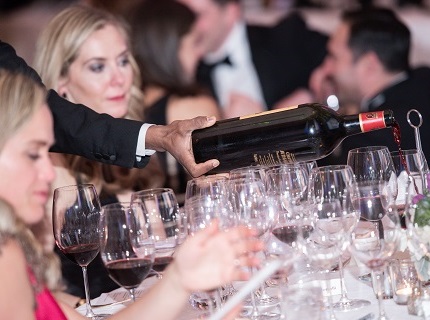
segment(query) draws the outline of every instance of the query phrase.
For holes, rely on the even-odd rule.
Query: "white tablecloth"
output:
[[[378,312],[377,300],[374,294],[370,282],[364,282],[356,278],[360,273],[357,267],[347,267],[345,273],[345,279],[349,298],[362,298],[370,301],[371,305],[358,310],[347,312],[335,312],[339,320],[355,320],[365,316],[370,313],[374,313],[376,319]],[[391,320],[420,319],[420,317],[409,315],[407,309],[407,305],[398,305],[391,299],[384,300],[385,311]],[[117,301],[122,301],[128,298],[128,292],[122,288],[100,296],[100,297],[93,300],[93,305],[105,304]],[[202,312],[194,309],[188,303],[184,308],[182,313],[178,320],[184,320],[197,319]],[[116,312],[122,308],[122,303],[111,307],[96,308],[93,310],[97,313],[112,313]],[[158,280],[154,277],[150,277],[144,281],[138,289],[139,294],[154,284]],[[83,314],[85,313],[85,306],[81,306],[77,310]],[[338,300],[340,296],[333,296],[334,303]],[[276,289],[272,289],[271,293]]]

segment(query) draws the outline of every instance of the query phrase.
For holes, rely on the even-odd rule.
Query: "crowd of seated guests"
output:
[[[61,96],[72,102],[85,104],[96,111],[120,118],[124,117],[161,125],[197,116],[215,116],[219,119],[243,115],[303,102],[323,101],[328,93],[337,93],[343,114],[392,108],[405,136],[414,136],[406,122],[406,112],[412,108],[418,109],[426,120],[430,115],[425,107],[430,101],[430,94],[425,85],[430,81],[430,69],[426,67],[412,69],[409,64],[410,32],[391,10],[372,9],[345,14],[340,25],[330,37],[309,29],[299,12],[292,11],[274,27],[246,25],[239,0],[168,0],[146,1],[141,0],[131,6],[132,14],[121,12],[122,16],[92,7],[102,5],[96,1],[89,5],[74,5],[61,11],[48,25],[40,36],[35,53],[34,65],[47,88],[55,89]],[[166,153],[151,157],[150,165],[143,170],[122,168],[94,162],[81,157],[61,154],[51,154],[57,177],[52,183],[52,187],[89,182],[96,185],[103,204],[129,199],[131,191],[162,186],[172,187],[178,195],[184,192],[189,175],[173,157]],[[348,150],[356,146],[382,144],[395,148],[389,130],[383,133],[369,134],[345,140],[342,146],[319,164],[345,163]],[[99,255],[89,266],[91,296],[95,297],[118,286],[108,278]],[[84,296],[81,268],[63,257],[62,271],[68,292],[79,297]],[[54,247],[50,217],[51,211],[48,204],[45,217],[31,228],[49,251]],[[414,148],[414,139],[403,139],[403,149]],[[422,136],[428,131],[429,125],[424,121]],[[376,41],[373,35],[381,35]]]
[[[44,250],[42,243],[29,228],[44,219],[49,190],[55,177],[55,172],[49,156],[49,149],[54,143],[53,118],[46,102],[46,91],[41,84],[23,74],[0,70],[0,107],[2,115],[0,122],[2,130],[0,137],[0,214],[0,277],[5,289],[0,291],[0,304],[3,318],[12,319],[84,319],[81,315],[55,296],[55,292],[59,287],[61,276],[51,252]],[[161,280],[147,291],[141,299],[112,316],[111,319],[140,319],[143,315],[151,319],[176,319],[192,291],[212,289],[236,279],[246,279],[250,276],[233,262],[239,261],[242,266],[257,266],[258,260],[249,257],[243,253],[261,250],[263,244],[255,240],[256,232],[244,227],[237,227],[229,232],[221,231],[215,222],[212,227],[185,241],[177,253],[177,258],[165,271]],[[238,308],[229,318],[237,316]]]

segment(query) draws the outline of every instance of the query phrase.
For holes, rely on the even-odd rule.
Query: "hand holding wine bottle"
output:
[[[310,103],[288,108],[274,110],[257,114],[219,121],[210,127],[194,131],[192,135],[192,144],[194,156],[197,163],[216,158],[221,164],[210,172],[226,172],[232,169],[256,164],[267,165],[272,165],[310,160],[316,160],[329,155],[345,137],[355,134],[388,127],[396,124],[391,110],[370,112],[347,116],[341,116],[331,109],[316,103]]]

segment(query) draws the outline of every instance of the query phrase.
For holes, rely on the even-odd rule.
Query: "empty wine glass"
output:
[[[409,182],[409,176],[412,180],[412,185],[415,189],[411,190],[414,194],[423,194],[427,187],[426,182],[426,175],[429,171],[428,165],[423,153],[417,150],[413,149],[411,150],[403,150],[401,155],[398,151],[391,152],[391,155],[396,173],[397,176],[398,192],[396,199],[399,214],[402,218],[403,216],[406,198],[406,186]]]
[[[131,300],[135,302],[135,288],[137,288],[150,272],[154,261],[154,242],[151,236],[151,232],[144,209],[141,203],[114,203],[102,207],[102,214],[100,223],[101,235],[101,256],[110,277],[119,285],[130,291]]]
[[[208,227],[216,220],[218,220],[220,229],[227,230],[236,224],[236,219],[232,219],[233,210],[229,204],[227,196],[224,194],[209,194],[205,196],[196,196],[186,201],[186,210],[188,225],[189,235],[192,236],[196,233]],[[208,296],[208,299],[201,299],[201,293],[193,294],[190,299],[200,300],[206,302],[211,315],[213,312],[214,308],[220,308],[222,305],[222,288],[218,288],[204,293]]]
[[[309,179],[309,190],[308,195],[309,215],[304,217],[303,222],[307,228],[302,228],[302,239],[305,245],[304,248],[306,254],[311,263],[327,273],[332,269],[333,265],[339,265],[341,279],[341,283],[345,290],[342,268],[342,255],[345,251],[349,242],[349,234],[357,223],[359,216],[358,212],[354,209],[353,204],[357,191],[352,171],[349,166],[328,166],[312,170]],[[336,309],[345,311],[369,304],[369,302],[361,300],[349,300],[346,296],[346,291],[343,291],[341,300]],[[336,319],[331,299],[331,292],[328,293],[328,306],[330,311],[329,315],[330,319]],[[326,288],[330,288],[328,282]]]
[[[88,264],[95,258],[99,251],[100,247],[99,235],[100,233],[99,225],[101,205],[95,187],[91,184],[81,184],[62,187],[54,190],[53,199],[53,230],[56,244],[63,254],[72,261],[81,266],[83,274],[86,300],[86,312],[85,316],[96,320],[103,319],[109,315],[96,315],[91,308],[87,271]]]
[[[372,272],[372,277],[376,282],[374,286],[377,292],[379,309],[379,315],[378,319],[383,320],[388,319],[383,306],[382,290],[382,275],[386,267],[387,262],[397,249],[401,238],[401,233],[400,218],[397,211],[394,194],[391,190],[392,185],[384,181],[376,184],[358,187],[364,190],[359,190],[354,201],[355,206],[366,219],[370,221],[360,221],[351,233],[350,242],[350,249],[355,258],[366,265]]]
[[[212,209],[210,210],[215,210],[215,204],[223,205],[224,207],[217,210],[220,216],[222,212],[223,220],[230,220],[229,225],[234,225],[235,221],[234,213],[229,202],[227,187],[227,178],[222,175],[211,175],[192,179],[187,182],[185,201],[185,211],[188,224],[188,228],[191,227],[190,221],[197,212],[195,213],[200,207],[202,211]],[[217,295],[202,293],[193,293],[190,297],[190,301],[191,305],[199,309],[208,308],[212,308],[213,304],[221,303],[221,301],[213,301],[213,297],[217,298]],[[237,291],[232,284],[227,284],[220,289],[221,298],[222,302]],[[209,214],[208,219],[210,220],[215,217],[215,213],[213,212]],[[192,233],[190,229],[188,233]]]
[[[153,237],[155,246],[155,257],[152,269],[156,274],[160,279],[164,270],[174,259],[173,255],[177,245],[178,245],[180,236],[179,232],[180,226],[180,219],[181,215],[179,210],[179,206],[174,193],[172,189],[166,188],[157,188],[139,191],[132,193],[131,202],[137,202],[143,204],[148,216],[148,221],[151,227]]]
[[[264,181],[265,177],[265,172],[268,167],[263,166],[259,165],[253,165],[255,166],[250,166],[238,168],[234,169],[229,172],[229,179],[246,178],[260,179]]]
[[[382,185],[388,185],[391,194],[396,200],[398,191],[397,181],[397,177],[392,158],[388,148],[383,146],[369,146],[350,150],[348,154],[347,164],[352,168],[361,198],[360,217],[361,220],[371,221],[374,225],[375,229],[380,232],[380,237],[383,237],[383,230],[382,219],[386,212],[381,205],[377,206],[376,201],[373,207],[367,209],[366,200],[368,198],[373,199],[378,196]]]
[[[265,233],[271,229],[277,218],[277,213],[272,202],[268,200],[262,179],[248,178],[229,179],[230,199],[234,210],[237,216],[238,223],[258,231],[258,237],[262,237]],[[258,308],[257,301],[261,301],[262,304],[277,304],[277,298],[271,297],[264,293],[264,300],[260,298],[256,301],[255,293],[251,293],[251,299],[252,309],[249,315],[251,319],[267,319],[275,317],[279,317],[279,313],[274,312],[269,308]]]

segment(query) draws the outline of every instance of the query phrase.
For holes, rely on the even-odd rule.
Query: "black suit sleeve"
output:
[[[141,122],[124,119],[117,119],[105,114],[99,114],[88,108],[82,105],[74,104],[62,98],[54,91],[50,89],[47,101],[53,115],[54,121],[54,131],[56,142],[50,151],[80,155],[89,159],[126,167],[144,167],[148,162],[150,157],[143,157],[140,162],[136,162],[136,148],[139,131],[142,124]],[[41,83],[43,83],[36,72],[30,67],[26,63],[23,59],[17,56],[15,50],[8,44],[0,41],[0,68],[3,68],[24,74]]]

